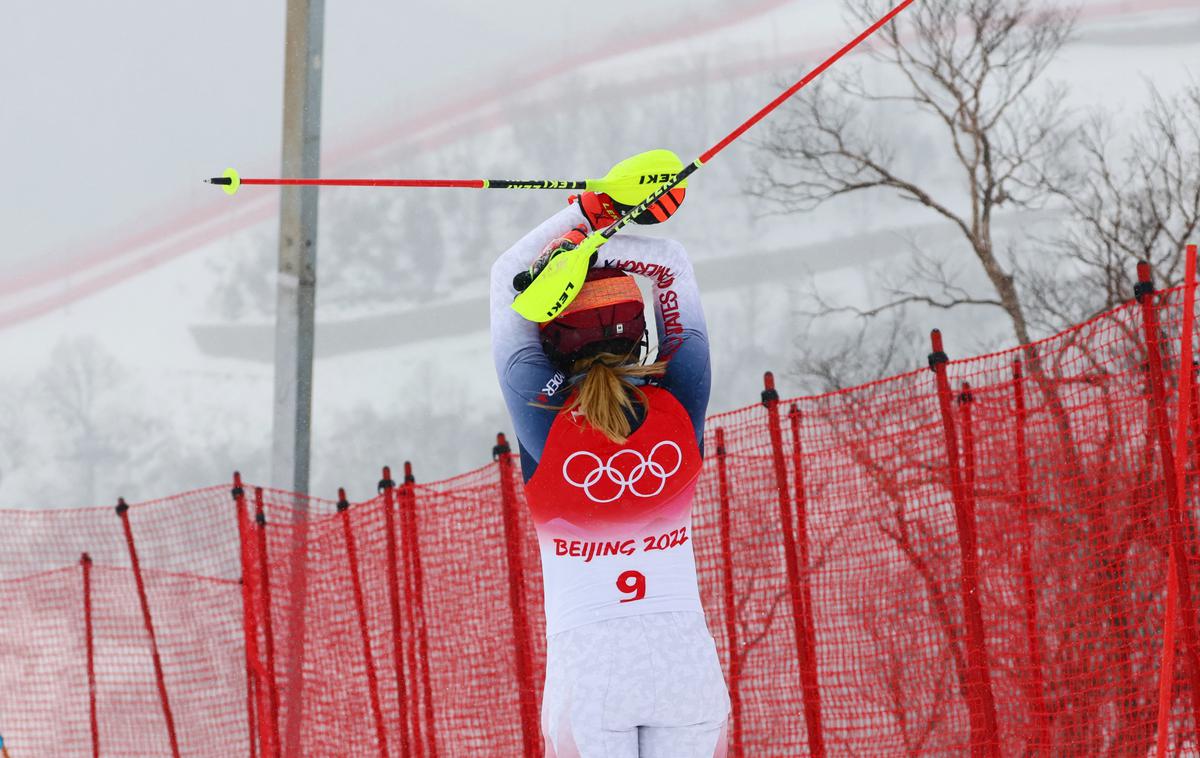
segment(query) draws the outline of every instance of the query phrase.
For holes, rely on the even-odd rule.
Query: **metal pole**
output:
[[[308,492],[314,320],[316,279],[317,187],[289,186],[281,188],[276,324],[274,417],[272,475],[276,485],[301,493]],[[319,176],[321,94],[324,0],[287,0],[284,103],[282,146],[282,174],[285,178]]]
[[[318,193],[317,187],[289,186],[281,189],[275,349],[275,384],[272,465],[272,483],[300,494],[308,493],[313,369]],[[290,178],[319,176],[321,97],[321,72],[323,65],[324,0],[287,0],[284,99],[281,176]],[[306,550],[308,516],[306,498],[296,497],[293,504],[293,532],[287,661],[287,720],[282,754],[299,755],[303,693],[304,624],[307,589]]]

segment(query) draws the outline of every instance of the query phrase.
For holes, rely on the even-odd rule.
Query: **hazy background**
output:
[[[6,176],[0,195],[0,507],[36,508],[111,504],[119,494],[136,501],[226,481],[235,467],[256,483],[268,479],[277,192],[249,186],[233,199],[199,181],[234,165],[246,176],[276,175],[280,157],[284,3],[117,3],[62,5],[6,2],[0,49],[0,146]],[[690,161],[854,33],[836,0],[609,2],[599,5],[530,0],[500,6],[455,0],[433,4],[327,4],[325,35],[322,161],[324,176],[571,178],[597,176],[628,154],[664,146]],[[519,235],[561,206],[566,193],[343,189],[321,191],[312,492],[329,496],[341,484],[358,500],[371,495],[380,465],[411,459],[421,480],[443,477],[486,463],[496,431],[511,430],[492,375],[484,301],[489,262]],[[930,214],[892,199],[855,197],[803,214],[767,217],[743,189],[753,168],[753,130],[690,181],[687,204],[669,224],[647,232],[679,238],[697,261],[714,348],[714,413],[756,402],[763,369],[776,369],[785,395],[806,391],[793,367],[804,341],[828,337],[800,330],[795,310],[809,287],[865,299],[868,269],[896,265],[916,242],[965,256]],[[1066,85],[1074,108],[1112,110],[1118,128],[1132,128],[1150,81],[1168,93],[1200,74],[1200,8],[1187,0],[1083,1],[1079,32],[1048,76]],[[943,327],[955,356],[1013,342],[1002,319],[964,321],[928,313],[913,328]],[[909,161],[935,187],[957,181],[936,139],[918,131],[908,135]],[[1059,222],[1051,209],[1034,217],[1015,216],[998,224],[1013,245]]]

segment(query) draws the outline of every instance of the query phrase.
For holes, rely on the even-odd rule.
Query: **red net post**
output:
[[[721,544],[721,564],[723,579],[723,601],[728,650],[729,691],[731,706],[730,742],[732,758],[743,758],[741,735],[742,714],[740,684],[741,654],[737,625],[736,598],[733,565],[731,505],[727,467],[724,429],[719,427],[715,430],[719,507],[719,528]]]
[[[409,628],[415,631],[415,643],[408,646],[409,671],[414,680],[413,690],[415,703],[419,683],[421,694],[421,712],[415,706],[411,712],[412,716],[415,754],[422,756],[437,757],[437,734],[435,729],[432,681],[429,666],[429,650],[428,633],[424,612],[424,576],[419,546],[415,481],[411,462],[404,463],[404,480],[400,494],[400,504],[402,539],[402,551],[405,565],[407,606],[409,610]]]
[[[794,482],[793,495],[793,512],[795,532],[795,541],[799,550],[799,573],[801,580],[800,588],[802,605],[805,654],[801,659],[802,665],[801,674],[804,690],[806,717],[809,723],[815,724],[817,733],[823,737],[822,720],[816,645],[814,613],[812,601],[810,549],[807,519],[807,498],[802,455],[803,451],[801,436],[801,415],[798,405],[793,403],[789,411],[789,417],[792,446],[792,466]]]
[[[501,504],[504,530],[513,628],[524,750],[526,756],[540,755],[539,732],[536,683],[533,678],[532,643],[526,610],[525,587],[526,582],[521,537],[517,525],[516,514],[517,500],[515,490],[513,456],[504,434],[499,433],[492,455],[499,468]]]
[[[956,527],[960,551],[961,577],[960,586],[967,640],[967,703],[970,720],[972,756],[998,755],[999,745],[995,706],[990,684],[979,595],[977,532],[972,504],[974,493],[968,494],[959,465],[959,450],[952,409],[952,394],[946,371],[947,357],[944,351],[940,331],[934,329],[931,334],[932,351],[929,357],[930,368],[935,372],[938,400],[942,421],[951,493],[954,506]],[[968,459],[973,464],[973,440],[971,436],[970,402],[965,402],[964,407],[964,442],[969,450]],[[970,478],[974,478],[973,465]]]
[[[96,685],[92,607],[91,578],[92,559],[87,553],[83,553],[80,559],[81,570],[86,652],[86,662],[88,682],[89,720],[93,758],[99,758],[99,728],[97,716]]]
[[[404,669],[404,658],[403,631],[399,584],[400,573],[396,535],[394,483],[389,466],[384,466],[377,490],[384,497],[385,535],[385,546],[387,569],[387,584],[392,633],[394,671],[396,680],[399,718],[400,748],[402,756],[410,756],[408,698]]]
[[[814,700],[817,689],[808,685],[806,672],[815,670],[815,661],[810,660],[809,630],[804,598],[804,588],[807,578],[801,572],[790,504],[787,465],[783,447],[782,427],[778,411],[779,397],[772,372],[765,372],[762,402],[768,413],[768,429],[772,451],[775,481],[780,513],[780,520],[793,622],[796,652],[800,670],[806,728],[810,755],[819,758],[826,754],[820,719],[820,703]]]
[[[1192,360],[1192,377],[1189,419],[1191,426],[1190,434],[1192,442],[1190,464],[1193,476],[1200,474],[1200,385],[1200,361]],[[1194,525],[1189,525],[1192,533],[1193,542],[1196,536]]]
[[[378,689],[378,681],[371,648],[369,628],[366,613],[365,600],[360,576],[356,544],[350,520],[350,506],[343,488],[339,488],[337,510],[340,515],[345,544],[353,597],[358,620],[367,679],[368,693],[377,740],[379,755],[385,758],[388,754],[386,738],[386,731]]]
[[[180,758],[180,754],[173,716],[169,700],[153,622],[128,513],[129,507],[123,498],[119,498],[116,511],[122,523],[127,548],[135,581],[144,624],[149,640],[157,689],[172,752],[173,758]]]
[[[1046,705],[1042,654],[1038,631],[1037,610],[1037,598],[1032,571],[1033,539],[1031,521],[1031,509],[1030,466],[1026,436],[1027,414],[1022,363],[1018,360],[1013,363],[1013,375],[1015,450],[1017,458],[1017,502],[1020,526],[1019,561],[1023,594],[1022,599],[1031,677],[1028,683],[1031,718],[1035,731],[1031,736],[1029,752],[1036,755],[1049,755],[1051,743],[1049,715]]]
[[[266,718],[266,708],[255,708],[255,693],[265,694],[265,687],[255,685],[261,680],[257,673],[261,666],[258,638],[259,625],[254,599],[256,579],[255,573],[253,538],[243,485],[239,471],[233,474],[233,487],[231,492],[235,507],[235,514],[239,544],[239,557],[241,572],[241,583],[244,649],[246,663],[247,707],[247,727],[251,758],[257,756],[256,734],[267,734],[264,730],[255,726],[256,718]],[[264,745],[264,754],[268,754]]]
[[[1140,304],[1151,387],[1152,423],[1156,432],[1162,465],[1164,487],[1167,495],[1167,511],[1169,530],[1169,552],[1173,551],[1178,579],[1179,605],[1183,623],[1184,656],[1187,660],[1192,696],[1193,728],[1200,744],[1200,650],[1197,643],[1196,622],[1192,593],[1191,574],[1183,527],[1183,494],[1178,485],[1174,458],[1171,447],[1157,305],[1149,263],[1142,262],[1137,265],[1138,281],[1134,292]],[[1181,402],[1180,413],[1184,413]]]
[[[255,487],[255,525],[258,567],[257,577],[256,614],[262,623],[266,662],[265,677],[266,681],[267,711],[265,721],[260,715],[260,732],[265,728],[266,736],[263,740],[263,753],[278,757],[283,753],[279,724],[280,703],[276,670],[272,598],[268,554],[267,523],[264,506],[262,487]],[[262,689],[260,685],[259,703],[262,703]]]
[[[1178,580],[1177,564],[1174,550],[1172,546],[1169,550],[1165,595],[1163,645],[1159,675],[1156,754],[1156,758],[1166,758],[1169,735],[1169,722],[1172,706],[1172,687],[1174,680],[1175,633],[1177,614],[1177,594],[1175,590]]]

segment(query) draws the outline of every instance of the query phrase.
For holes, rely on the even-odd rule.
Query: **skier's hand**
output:
[[[562,235],[550,241],[530,265],[528,269],[519,273],[514,277],[513,286],[516,291],[520,292],[525,290],[550,262],[554,258],[561,254],[577,248],[588,236],[586,227],[582,223]]]
[[[616,222],[622,215],[631,210],[634,206],[625,205],[614,200],[606,194],[588,191],[578,195],[571,195],[568,199],[570,204],[577,204],[593,230],[599,230]],[[648,225],[660,223],[670,218],[683,202],[686,192],[684,187],[675,187],[632,219],[635,224]]]
[[[553,319],[572,302],[582,289],[591,265],[596,261],[598,248],[608,241],[602,234],[596,231],[577,244],[568,240],[551,250],[543,269],[522,289],[514,279],[514,286],[519,292],[511,307],[529,321],[544,323]],[[522,272],[526,277],[531,272]]]
[[[683,202],[686,192],[685,188],[678,186],[670,190],[646,209],[632,219],[634,223],[641,225],[650,225],[660,223],[670,218]],[[627,207],[618,203],[614,203],[618,210],[623,214],[631,210],[632,206]]]
[[[578,195],[571,195],[568,199],[568,203],[577,205],[593,231],[597,231],[614,223],[618,220],[621,214],[613,200],[606,194],[586,191]]]

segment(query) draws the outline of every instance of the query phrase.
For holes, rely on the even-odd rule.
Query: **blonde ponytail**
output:
[[[666,366],[665,362],[644,365],[624,363],[629,358],[606,352],[575,362],[572,375],[584,374],[571,400],[563,411],[578,411],[590,425],[615,443],[623,444],[632,432],[628,416],[634,409],[635,400],[645,408],[647,400],[644,392],[630,380],[634,378],[662,375]]]

